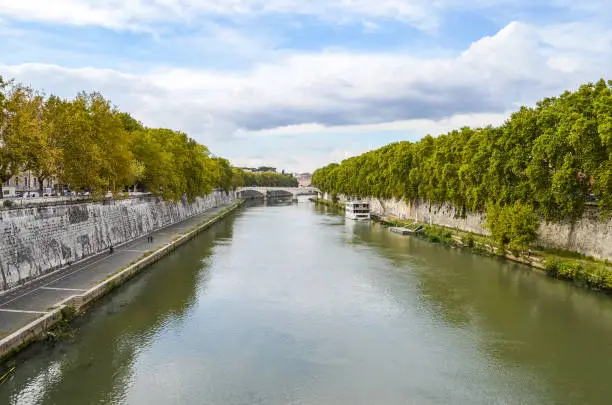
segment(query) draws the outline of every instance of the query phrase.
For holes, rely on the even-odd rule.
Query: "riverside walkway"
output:
[[[71,296],[81,294],[123,268],[140,258],[148,252],[152,252],[161,248],[178,236],[201,224],[233,204],[225,204],[211,209],[205,212],[148,234],[115,247],[113,253],[105,252],[93,256],[82,261],[55,271],[24,285],[10,290],[0,295],[0,339],[8,335],[39,317],[48,313],[52,308]],[[154,237],[152,243],[148,239],[149,235]]]

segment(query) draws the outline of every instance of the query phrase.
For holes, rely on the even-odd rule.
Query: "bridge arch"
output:
[[[291,197],[293,199],[297,199],[298,196],[303,195],[317,195],[318,189],[311,187],[243,187],[236,189],[236,194],[237,198],[252,199],[259,199],[276,198],[283,199]]]
[[[239,190],[236,194],[237,198],[252,199],[263,199],[267,196],[266,195],[265,191],[261,191],[253,189],[241,189],[243,190]]]
[[[277,189],[279,190],[268,190],[267,193],[267,198],[296,198],[296,197],[295,193],[291,192],[292,191],[281,189]]]

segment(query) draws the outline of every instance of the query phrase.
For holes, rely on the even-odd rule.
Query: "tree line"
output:
[[[290,174],[278,173],[269,171],[261,172],[255,172],[241,171],[243,183],[244,186],[253,187],[298,187],[298,180]]]
[[[422,200],[434,203],[449,203],[464,211],[487,212],[493,223],[496,217],[512,224],[510,217],[520,215],[520,220],[528,221],[539,215],[548,220],[575,219],[580,217],[589,203],[597,203],[604,214],[609,215],[612,209],[612,81],[600,81],[583,85],[575,92],[567,91],[557,97],[545,98],[532,107],[521,107],[503,125],[496,127],[472,128],[466,127],[435,137],[428,135],[417,142],[398,142],[316,170],[313,175],[313,184],[323,191],[351,196],[367,196],[383,198],[403,198],[410,201]],[[501,239],[508,241],[514,236],[504,235]]]
[[[0,180],[3,184],[21,171],[30,170],[39,180],[39,186],[41,193],[44,179],[55,179],[63,190],[64,185],[73,190],[87,190],[95,196],[103,196],[108,190],[116,192],[136,185],[172,201],[184,196],[191,201],[197,196],[208,194],[215,188],[221,188],[227,191],[243,184],[241,172],[234,169],[226,159],[213,156],[205,146],[198,143],[183,132],[160,128],[147,128],[128,114],[120,111],[98,92],[80,93],[72,100],[63,99],[53,95],[48,97],[33,89],[0,76]]]

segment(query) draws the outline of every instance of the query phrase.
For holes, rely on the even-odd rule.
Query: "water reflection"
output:
[[[101,302],[98,308],[73,324],[70,332],[75,336],[54,346],[39,343],[16,359],[17,367],[15,378],[0,387],[0,403],[23,404],[47,403],[56,404],[125,403],[126,392],[132,384],[134,362],[138,353],[151,346],[160,330],[168,329],[184,321],[195,301],[198,288],[205,290],[209,273],[207,268],[208,260],[216,244],[230,240],[232,236],[233,218],[230,218],[198,236],[195,240],[176,251]]]
[[[509,373],[520,369],[520,373],[531,374],[534,382],[562,403],[588,404],[607,403],[612,396],[612,387],[607,381],[612,368],[612,299],[576,287],[534,272],[524,266],[494,258],[483,257],[460,250],[433,244],[422,240],[396,235],[377,225],[370,227],[352,226],[352,241],[370,247],[395,266],[406,269],[417,278],[419,294],[437,316],[460,330],[469,330],[484,354]],[[396,273],[389,277],[376,276],[376,281],[386,280],[390,283],[389,290],[404,294],[404,288],[394,284],[403,281]]]

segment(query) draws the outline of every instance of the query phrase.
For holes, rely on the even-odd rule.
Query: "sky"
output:
[[[465,126],[499,125],[518,108],[600,78],[612,79],[612,1],[602,0],[295,0],[0,0],[0,74],[49,93],[71,99],[80,91],[97,91],[147,126],[169,128],[185,132],[237,166],[271,165],[292,172],[307,172],[398,140],[415,140]]]

